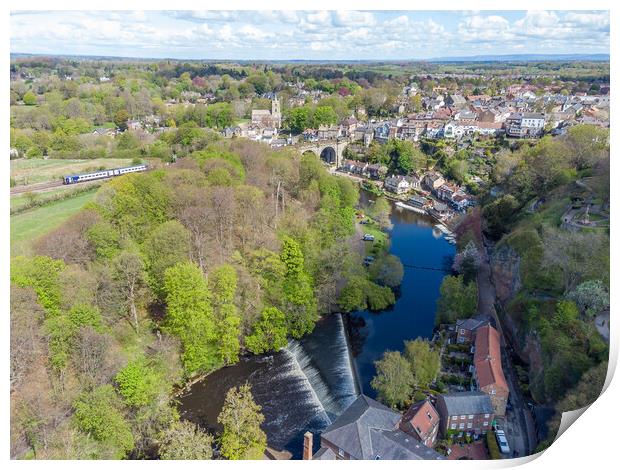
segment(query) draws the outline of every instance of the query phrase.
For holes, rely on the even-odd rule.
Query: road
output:
[[[497,420],[501,428],[505,429],[506,435],[512,450],[516,451],[519,456],[531,455],[536,447],[537,441],[533,418],[530,411],[522,397],[516,373],[508,352],[513,349],[507,340],[495,307],[495,290],[492,280],[488,248],[486,240],[478,273],[478,308],[479,312],[494,319],[501,338],[502,348],[502,365],[504,373],[510,392],[510,401],[514,410],[507,412],[506,417]]]

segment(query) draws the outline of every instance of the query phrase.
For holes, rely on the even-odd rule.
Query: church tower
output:
[[[274,94],[274,98],[272,101],[272,105],[271,116],[272,120],[278,130],[281,126],[281,117],[280,104],[276,94],[275,96]]]

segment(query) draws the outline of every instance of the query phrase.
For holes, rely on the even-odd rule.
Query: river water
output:
[[[218,431],[217,419],[227,391],[230,387],[249,382],[256,402],[261,405],[265,420],[262,426],[268,437],[268,446],[292,452],[294,458],[301,458],[304,432],[320,433],[362,392],[374,398],[370,382],[375,372],[373,362],[380,358],[385,350],[403,350],[403,340],[419,337],[430,338],[434,327],[435,306],[444,273],[441,269],[449,269],[455,249],[445,240],[432,219],[394,206],[391,218],[393,226],[390,232],[390,252],[399,257],[404,264],[417,267],[405,267],[405,274],[394,306],[382,312],[357,312],[346,315],[332,314],[318,322],[313,333],[297,341],[293,339],[285,349],[276,353],[242,359],[240,363],[217,371],[193,386],[179,400],[179,410],[184,418],[198,423],[213,432]],[[362,193],[361,202],[365,202],[369,196]],[[315,451],[319,444],[319,439],[314,439]]]

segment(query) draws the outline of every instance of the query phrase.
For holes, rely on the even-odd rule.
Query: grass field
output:
[[[84,160],[78,159],[19,159],[11,161],[11,172],[10,177],[14,180],[16,185],[25,185],[60,180],[63,176],[71,174],[84,173],[102,168],[107,169],[116,168],[131,165],[132,160],[128,159],[101,158],[101,159]]]
[[[34,193],[38,201],[45,201],[53,199],[61,195],[65,197],[73,197],[69,195],[73,193],[81,194],[84,186],[80,185],[78,186],[72,185],[68,185],[40,192]],[[24,206],[29,202],[29,197],[28,193],[22,193],[10,197],[10,206],[11,212]],[[88,185],[93,187],[101,185],[101,181],[94,181],[96,182],[83,183],[83,185]]]
[[[96,193],[96,189],[80,194],[75,197],[60,201],[51,203],[45,206],[32,209],[10,217],[10,234],[11,248],[12,252],[21,245],[28,244],[37,238],[51,230],[59,226],[66,220],[80,210],[87,202],[91,201]]]

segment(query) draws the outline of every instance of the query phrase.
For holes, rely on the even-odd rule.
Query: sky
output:
[[[401,60],[481,55],[526,54],[609,53],[610,19],[607,11],[305,11],[15,11],[11,12],[11,52],[19,53],[116,56],[151,58],[256,60]]]

